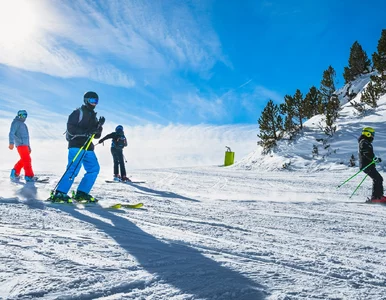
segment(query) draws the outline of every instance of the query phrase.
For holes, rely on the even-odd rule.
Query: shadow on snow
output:
[[[105,209],[96,207],[89,210],[102,217],[111,220],[112,224],[106,223],[98,219],[83,214],[75,207],[70,206],[60,207],[59,208],[81,221],[88,222],[107,234],[112,238],[126,251],[135,258],[142,267],[151,274],[157,275],[160,281],[170,284],[179,289],[182,293],[191,294],[200,299],[211,299],[214,295],[222,299],[231,299],[256,300],[265,298],[266,294],[261,291],[262,286],[248,278],[235,271],[223,266],[219,263],[207,257],[195,249],[184,244],[173,242],[164,242],[147,233],[131,222],[127,219]]]

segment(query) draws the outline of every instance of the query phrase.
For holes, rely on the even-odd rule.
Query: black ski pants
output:
[[[370,166],[370,167],[364,170],[364,171],[367,175],[373,179],[372,196],[371,198],[374,199],[380,199],[383,195],[384,190],[383,187],[383,178],[380,174],[376,169],[375,166]]]
[[[111,153],[113,157],[114,167],[114,175],[120,174],[119,173],[119,168],[121,177],[126,177],[126,172],[124,160],[123,155],[123,149],[111,148]]]

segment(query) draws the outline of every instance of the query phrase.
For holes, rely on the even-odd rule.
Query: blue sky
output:
[[[347,63],[351,45],[357,40],[371,58],[386,22],[384,16],[386,5],[384,1],[343,1],[220,1],[114,0],[96,1],[76,0],[72,1],[46,0],[31,1],[21,0],[9,0],[0,2],[0,110],[13,112],[16,103],[25,109],[47,115],[52,113],[66,116],[82,102],[83,92],[95,90],[100,96],[99,112],[111,120],[131,126],[151,124],[220,125],[256,124],[262,110],[270,98],[279,104],[286,94],[294,94],[298,88],[305,94],[312,85],[319,86],[323,71],[331,65],[336,69],[339,82],[338,87],[343,85],[342,72]]]

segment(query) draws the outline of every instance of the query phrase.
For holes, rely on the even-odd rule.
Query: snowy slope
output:
[[[384,142],[386,138],[386,95],[383,95],[378,102],[379,106],[375,109],[369,109],[367,113],[363,116],[358,113],[346,99],[345,97],[341,97],[341,103],[346,103],[341,107],[340,115],[336,122],[337,129],[335,135],[330,139],[319,127],[324,124],[324,115],[319,115],[315,116],[305,122],[303,132],[292,141],[279,141],[277,149],[267,156],[261,155],[262,149],[259,147],[248,155],[236,163],[234,168],[264,170],[281,170],[285,169],[298,170],[303,170],[303,172],[313,172],[321,170],[336,170],[347,169],[351,155],[354,155],[356,162],[358,162],[357,151],[358,153],[358,145],[357,140],[361,133],[363,127],[374,127],[376,134],[373,144],[376,155],[380,157],[386,157],[386,146]],[[359,102],[361,96],[359,92],[367,85],[370,75],[366,75],[351,84],[351,89],[359,94],[352,101]],[[318,148],[319,156],[313,156],[312,152],[314,144]],[[348,86],[336,92],[342,96]],[[383,168],[383,163],[378,167]]]
[[[140,210],[108,210],[97,207],[71,206],[43,203],[56,181],[46,184],[14,184],[9,182],[6,171],[0,173],[0,187],[3,192],[0,202],[0,299],[27,299],[35,297],[46,299],[385,299],[386,291],[385,253],[386,249],[386,230],[385,207],[362,203],[371,185],[368,180],[353,198],[348,198],[360,179],[353,180],[339,190],[334,186],[351,175],[351,170],[334,173],[323,171],[313,175],[300,172],[254,172],[217,167],[137,170],[132,177],[146,180],[145,184],[132,185],[108,184],[100,177],[93,191],[95,195],[101,197],[100,206],[106,206],[124,200],[134,203],[140,201],[146,205]],[[58,178],[60,174],[51,174],[52,178]]]

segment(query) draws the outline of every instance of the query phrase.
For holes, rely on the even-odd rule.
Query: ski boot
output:
[[[121,181],[121,176],[119,174],[115,174],[113,180],[117,182],[121,182],[122,180]]]
[[[49,199],[48,200],[54,203],[71,203],[73,202],[71,198],[65,193],[58,191],[52,191]]]
[[[76,194],[73,190],[72,194],[72,198],[78,202],[83,203],[94,203],[98,202],[98,200],[92,196],[84,192],[77,190]]]
[[[122,183],[123,182],[131,182],[131,181],[128,177],[124,176],[121,178]]]
[[[34,176],[25,176],[25,181],[28,182],[34,182],[38,181],[38,177]]]
[[[366,202],[370,203],[375,203],[386,204],[386,196],[382,196],[379,198],[373,198],[370,200]]]
[[[11,170],[10,179],[14,181],[15,181],[20,179],[20,175],[18,174],[16,174],[16,170],[14,169]]]

